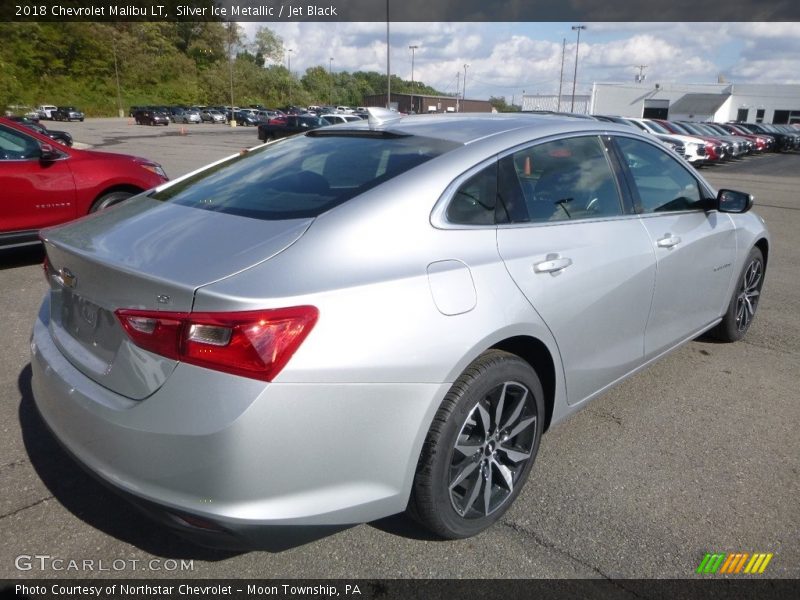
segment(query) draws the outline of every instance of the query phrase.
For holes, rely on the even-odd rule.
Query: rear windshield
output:
[[[283,220],[314,217],[457,146],[452,142],[415,136],[388,136],[342,132],[336,135],[296,136],[258,149],[206,170],[151,195],[154,199],[207,210],[266,220]]]

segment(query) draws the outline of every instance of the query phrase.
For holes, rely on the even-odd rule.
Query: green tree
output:
[[[252,50],[261,60],[260,65],[263,66],[266,61],[272,62],[281,61],[284,54],[284,46],[282,38],[266,27],[260,27],[255,34],[255,39],[252,45]]]

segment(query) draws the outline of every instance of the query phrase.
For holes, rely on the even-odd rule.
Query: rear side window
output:
[[[455,224],[478,225],[491,225],[495,223],[495,213],[497,201],[497,163],[493,163],[472,176],[459,186],[449,203],[446,214],[448,221]]]
[[[414,136],[373,135],[370,131],[361,135],[349,132],[343,135],[298,136],[266,146],[206,170],[151,195],[155,199],[206,210],[266,220],[282,220],[314,217],[457,146],[456,143]]]

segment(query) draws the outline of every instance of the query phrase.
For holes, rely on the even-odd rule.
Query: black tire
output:
[[[134,195],[134,192],[124,191],[116,191],[114,192],[110,192],[99,197],[92,205],[89,212],[92,213],[102,210],[121,202]]]
[[[738,279],[728,307],[721,322],[708,333],[714,337],[725,342],[734,342],[742,339],[752,324],[760,298],[760,294],[764,279],[765,268],[763,254],[758,247],[752,248],[745,261],[743,270]]]
[[[453,384],[436,414],[423,446],[416,473],[408,508],[411,517],[436,534],[449,540],[473,536],[488,528],[500,518],[511,505],[523,486],[534,463],[543,429],[544,403],[542,388],[538,377],[529,364],[517,356],[503,351],[490,350],[478,357]]]

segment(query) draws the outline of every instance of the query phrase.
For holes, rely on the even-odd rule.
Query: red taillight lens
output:
[[[137,346],[165,357],[203,367],[261,380],[270,381],[276,377],[314,326],[318,317],[318,310],[312,306],[295,307],[255,311],[220,313],[174,313],[120,309],[115,314],[131,339]]]

